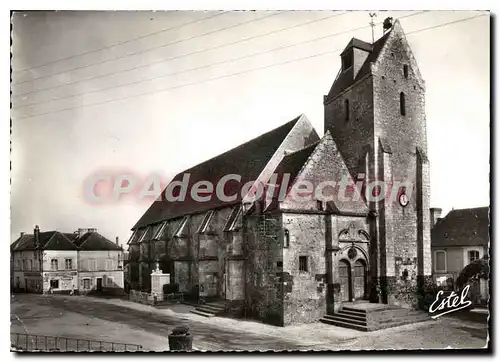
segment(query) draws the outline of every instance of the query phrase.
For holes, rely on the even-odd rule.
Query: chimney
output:
[[[116,240],[116,245],[119,246],[119,238],[117,235]]]
[[[40,232],[39,227],[37,224],[34,229],[34,235],[35,247],[39,247],[40,245]]]
[[[26,232],[20,232],[20,237],[22,237],[25,233]]]
[[[434,227],[441,218],[442,209],[440,208],[430,208],[430,214],[431,224],[431,228]]]
[[[97,229],[95,228],[78,228],[78,230],[73,233],[79,236],[77,237],[81,237],[87,233],[92,233],[97,232]]]

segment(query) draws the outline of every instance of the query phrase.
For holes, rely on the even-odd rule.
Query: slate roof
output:
[[[47,232],[39,232],[39,238],[40,246],[45,250],[76,250],[76,247],[66,235],[58,231],[49,231]],[[22,234],[15,242],[11,244],[11,251],[32,250],[36,249],[35,243],[35,239],[33,234]]]
[[[376,61],[385,44],[388,37],[392,30],[390,30],[372,44],[367,43],[356,38],[352,38],[345,50],[341,53],[343,53],[352,46],[364,49],[370,52],[367,58],[361,67],[355,78],[354,76],[352,67],[343,72],[339,73],[330,90],[326,99],[326,101],[330,100],[365,76],[370,73],[370,64]]]
[[[276,185],[280,185],[274,190],[273,199],[270,204],[265,210],[268,211],[276,209],[278,205],[278,199],[281,193],[281,187],[287,186],[287,193],[288,193],[293,184],[294,179],[297,177],[301,169],[320,141],[318,141],[298,151],[285,155],[275,171],[277,175],[276,181]],[[291,174],[287,185],[282,185],[283,177],[286,173]]]
[[[368,51],[372,51],[372,44],[361,40],[353,37],[346,47],[342,52],[341,55],[343,54],[352,47],[362,49]]]
[[[120,246],[117,245],[102,235],[97,232],[89,232],[74,240],[74,244],[78,246],[82,250],[90,251],[107,250],[122,250]]]
[[[232,205],[241,202],[241,188],[246,182],[256,180],[264,168],[292,129],[301,117],[300,116],[287,123],[275,129],[226,152],[180,173],[175,176],[172,181],[181,181],[185,173],[190,173],[190,178],[185,199],[181,202],[169,202],[163,199],[164,189],[161,199],[155,201],[135,225],[132,230],[158,222],[171,219],[185,215],[197,213],[219,207]],[[194,183],[202,180],[211,182],[215,187],[220,179],[227,174],[236,174],[241,176],[241,182],[231,181],[226,182],[225,195],[238,194],[235,202],[224,202],[215,196],[215,190],[210,202],[198,202],[192,199],[189,191]]]
[[[431,243],[432,247],[450,247],[473,246],[483,246],[488,247],[489,239],[489,207],[482,207],[478,208],[460,209],[450,211],[445,218],[438,221],[431,231]]]
[[[121,250],[121,248],[98,233],[86,233],[79,239],[75,233],[62,233],[58,231],[50,231],[46,232],[40,232],[39,237],[40,245],[43,250],[76,250],[79,248],[82,250]],[[10,245],[11,251],[35,250],[35,239],[33,234],[24,234]]]

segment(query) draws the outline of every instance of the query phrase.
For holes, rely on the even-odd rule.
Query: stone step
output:
[[[367,317],[365,316],[360,315],[356,314],[353,313],[353,314],[347,312],[339,311],[340,312],[333,314],[336,316],[342,317],[345,318],[349,318],[354,320],[365,321],[367,320]]]
[[[216,302],[218,303],[212,302],[214,303],[207,303],[203,305],[206,306],[207,306],[220,309],[225,309],[226,305],[225,303],[221,302]]]
[[[368,328],[365,326],[354,324],[348,322],[344,322],[328,319],[322,318],[319,320],[323,323],[338,326],[345,328],[353,329],[363,331],[368,331]]]
[[[334,321],[345,322],[357,325],[363,326],[367,326],[367,321],[365,320],[358,320],[352,319],[349,317],[340,316],[337,314],[336,314],[332,316],[324,316],[323,318],[332,320]]]
[[[208,313],[198,310],[195,309],[190,311],[191,313],[206,317],[212,317],[216,315],[212,313]]]
[[[210,312],[215,314],[219,313],[224,312],[225,309],[223,308],[214,307],[206,305],[200,305],[202,306],[198,306],[194,309],[203,311],[208,312]]]
[[[361,316],[366,316],[366,311],[352,308],[348,307],[342,307],[340,311],[346,313]]]

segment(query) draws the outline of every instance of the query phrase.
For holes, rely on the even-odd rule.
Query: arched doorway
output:
[[[360,299],[364,299],[366,295],[366,265],[363,259],[359,259],[354,263],[353,272],[353,283],[354,299],[356,300]]]
[[[350,263],[345,260],[340,260],[338,269],[339,275],[340,288],[341,296],[341,301],[350,301],[351,289],[350,284],[351,286],[351,270]]]

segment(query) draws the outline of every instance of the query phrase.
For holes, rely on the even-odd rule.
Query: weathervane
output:
[[[371,17],[371,22],[369,23],[372,29],[372,45],[374,42],[374,29],[375,25],[374,21],[374,17],[378,16],[377,15],[376,13],[369,13],[370,19]]]

